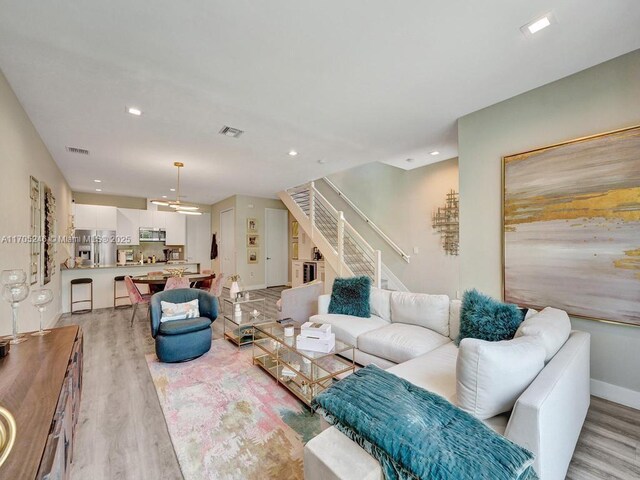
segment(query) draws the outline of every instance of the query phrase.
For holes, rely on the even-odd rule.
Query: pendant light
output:
[[[202,212],[198,212],[199,208],[197,205],[183,202],[180,199],[180,169],[184,167],[183,162],[174,162],[174,166],[178,168],[176,195],[176,200],[156,199],[151,200],[151,203],[160,206],[167,206],[173,209],[178,213],[192,215],[202,215]]]

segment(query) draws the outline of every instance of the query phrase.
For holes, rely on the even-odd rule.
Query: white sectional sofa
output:
[[[438,394],[457,405],[457,382],[456,367],[459,351],[453,340],[459,335],[461,302],[457,300],[450,301],[447,296],[392,292],[371,288],[371,318],[363,318],[327,313],[330,299],[329,295],[320,296],[318,303],[319,314],[311,317],[311,321],[331,324],[337,339],[356,346],[354,361],[361,365],[374,364],[421,387]],[[482,420],[493,430],[534,453],[536,457],[534,467],[542,480],[559,480],[564,478],[589,406],[590,398],[590,336],[585,332],[572,331],[566,341],[518,398],[512,411]],[[332,426],[306,444],[304,451],[304,470],[306,480],[382,480],[383,476],[378,462],[359,446]]]

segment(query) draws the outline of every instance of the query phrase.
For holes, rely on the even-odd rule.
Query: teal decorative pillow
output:
[[[523,320],[523,312],[515,305],[500,302],[473,289],[464,293],[462,301],[460,316],[460,333],[456,343],[458,344],[463,338],[474,338],[489,341],[509,340],[513,338],[519,325]]]
[[[334,280],[328,313],[349,315],[366,318],[370,318],[370,300],[371,278],[364,276],[344,278],[337,278]]]

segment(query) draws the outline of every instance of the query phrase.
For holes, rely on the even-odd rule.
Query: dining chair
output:
[[[164,289],[164,291],[176,289],[190,288],[190,280],[186,277],[168,277]]]
[[[195,288],[210,292],[212,282],[213,278],[206,278],[208,279],[196,281],[191,283],[191,288]],[[213,270],[209,269],[203,269],[199,272],[204,275],[211,275]]]
[[[210,290],[210,294],[216,297],[220,297],[222,295],[222,291],[224,286],[225,280],[227,276],[220,272],[212,282]]]
[[[135,284],[130,276],[125,276],[124,280],[128,295],[133,306],[133,310],[131,320],[131,327],[133,324],[137,310],[138,305],[141,304],[149,306],[151,295],[149,294],[141,294],[139,290]]]

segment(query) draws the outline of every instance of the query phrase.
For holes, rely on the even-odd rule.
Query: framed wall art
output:
[[[640,326],[640,126],[579,139],[503,158],[503,214],[504,296],[506,301],[535,308],[550,306],[565,310],[571,315]]]
[[[258,262],[258,250],[256,249],[248,249],[247,252],[247,263],[250,264],[257,264]]]
[[[41,247],[42,243],[40,240],[34,241],[41,236],[42,226],[40,187],[40,182],[32,176],[30,176],[30,233],[32,240],[30,244],[30,285],[36,284],[39,280]]]
[[[247,218],[247,233],[256,233],[258,232],[258,228],[257,219],[255,218]]]
[[[247,234],[247,247],[258,247],[259,245],[259,235],[255,234]]]

